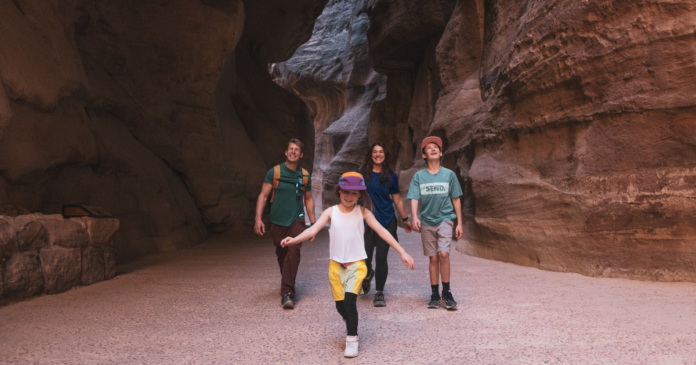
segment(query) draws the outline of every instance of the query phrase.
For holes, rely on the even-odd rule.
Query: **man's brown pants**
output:
[[[281,247],[280,242],[287,237],[295,237],[300,234],[305,230],[305,223],[304,219],[298,219],[292,223],[290,227],[280,226],[270,222],[270,232],[273,242],[276,247],[276,253],[281,274],[281,295],[289,294],[295,297],[295,281],[300,261],[300,251],[302,243],[292,245],[285,247]]]

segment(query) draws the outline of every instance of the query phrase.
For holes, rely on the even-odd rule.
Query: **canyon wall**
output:
[[[689,1],[473,1],[458,1],[445,27],[432,21],[430,42],[420,59],[411,54],[403,55],[401,49],[415,49],[416,43],[391,44],[404,38],[404,28],[421,29],[423,22],[396,16],[398,7],[406,14],[423,11],[419,2],[378,0],[371,2],[373,16],[368,31],[371,60],[375,68],[400,81],[409,77],[414,80],[408,124],[413,131],[413,140],[403,139],[402,146],[418,143],[424,135],[435,134],[445,139],[444,165],[458,172],[464,188],[465,238],[459,242],[458,250],[473,255],[551,270],[575,272],[587,275],[658,280],[696,280],[695,182],[696,152],[693,131],[696,125],[696,5]],[[400,155],[401,168],[408,168],[412,156]],[[400,69],[414,63],[414,67],[404,76]],[[397,19],[389,28],[384,18]],[[405,106],[409,100],[406,96],[397,98]]]
[[[686,0],[592,1],[551,0],[535,1],[446,0],[427,2],[412,0],[372,0],[368,1],[336,1],[328,4],[325,23],[348,23],[357,8],[370,19],[366,31],[369,66],[386,77],[386,86],[364,108],[371,107],[366,128],[364,114],[350,115],[346,102],[349,88],[338,76],[355,57],[344,50],[346,41],[336,34],[321,36],[326,30],[315,28],[312,44],[272,71],[277,82],[302,97],[312,111],[317,131],[344,131],[339,126],[350,121],[357,124],[350,135],[362,144],[363,152],[370,141],[383,140],[394,152],[404,194],[414,172],[424,167],[419,148],[423,136],[438,135],[444,140],[443,165],[457,172],[464,191],[463,204],[466,237],[458,242],[458,250],[467,254],[545,269],[597,276],[673,281],[696,281],[696,202],[696,140],[691,132],[696,126],[696,4]],[[330,151],[337,145],[335,137],[317,134],[317,164],[330,171],[334,165],[346,170],[360,163],[360,153],[355,153],[350,165],[340,165],[342,151]]]
[[[299,98],[270,81],[266,64],[285,60],[311,36],[314,20],[321,12],[327,0],[285,1],[121,1],[51,1],[39,3],[21,0],[0,0],[0,119],[0,214],[14,215],[33,212],[53,212],[64,204],[83,204],[104,207],[122,222],[113,243],[120,262],[157,250],[171,250],[201,242],[209,233],[232,229],[251,229],[255,200],[265,173],[272,165],[283,161],[283,151],[289,138],[314,139],[314,133],[308,111]],[[309,169],[313,158],[313,146],[309,143],[305,155]]]
[[[313,193],[318,210],[336,204],[338,200],[333,191],[340,175],[359,166],[364,158],[371,138],[368,127],[374,117],[371,113],[375,101],[384,98],[386,90],[386,77],[378,74],[369,66],[366,31],[370,20],[366,12],[367,0],[350,1],[331,1],[317,20],[310,40],[299,48],[290,60],[272,65],[271,72],[275,82],[299,96],[308,107],[314,122],[316,151],[312,182]]]

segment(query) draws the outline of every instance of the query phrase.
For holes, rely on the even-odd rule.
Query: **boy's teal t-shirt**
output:
[[[454,219],[456,215],[451,200],[463,195],[461,188],[456,175],[453,171],[443,167],[435,174],[432,174],[425,169],[419,171],[414,175],[409,188],[407,199],[420,200],[421,208],[420,206],[421,220],[422,224],[428,226],[439,226],[442,222]]]
[[[270,219],[272,223],[281,226],[289,227],[296,219],[304,219],[304,204],[302,194],[298,195],[296,184],[302,185],[302,170],[295,171],[288,169],[284,163],[281,164],[281,173],[279,183],[274,196],[270,211]],[[264,181],[273,186],[274,172],[272,167],[267,173]],[[311,176],[307,184],[306,191],[311,191]],[[271,194],[267,199],[271,200]],[[300,185],[299,189],[303,189]]]

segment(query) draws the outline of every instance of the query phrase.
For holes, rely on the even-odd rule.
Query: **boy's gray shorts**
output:
[[[437,252],[444,251],[449,253],[453,234],[453,221],[443,221],[439,226],[435,227],[421,225],[421,237],[425,256],[436,256]]]

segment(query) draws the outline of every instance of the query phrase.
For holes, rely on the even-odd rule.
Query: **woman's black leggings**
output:
[[[353,293],[345,293],[345,298],[341,301],[336,301],[336,309],[346,322],[347,326],[347,336],[357,336],[358,319],[358,315],[356,303],[357,299],[357,295]]]
[[[390,247],[388,243],[381,238],[375,231],[368,226],[365,226],[364,239],[367,258],[365,261],[368,271],[372,271],[372,262],[373,254],[376,247],[375,270],[375,282],[377,291],[383,291],[387,279],[388,271],[388,265],[387,256]],[[398,242],[398,238],[396,233],[397,225],[396,218],[393,218],[391,222],[385,227]]]

